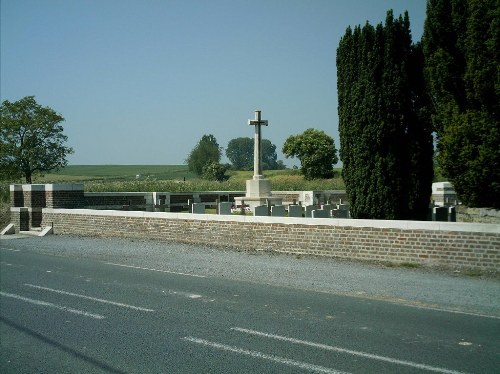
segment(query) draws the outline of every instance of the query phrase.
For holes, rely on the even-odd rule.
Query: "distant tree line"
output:
[[[230,140],[226,149],[226,155],[235,170],[253,170],[254,164],[254,139],[247,137],[241,137]],[[262,166],[263,170],[277,170],[286,168],[282,160],[277,160],[276,146],[267,139],[262,139],[261,143],[262,151]]]
[[[239,170],[252,170],[254,166],[254,139],[247,137],[241,137],[230,140],[226,149],[226,155],[231,164],[221,165],[222,149],[213,135],[204,135],[189,154],[186,160],[189,170],[206,179],[222,181],[226,179],[225,173],[228,169]],[[333,139],[325,133],[311,128],[299,135],[292,135],[286,140],[282,150],[286,157],[297,157],[301,163],[301,171],[306,179],[328,178],[333,176],[333,167],[338,161],[337,153]],[[263,170],[278,170],[287,168],[282,161],[277,159],[276,146],[267,139],[263,139],[261,144],[262,148],[262,164]]]

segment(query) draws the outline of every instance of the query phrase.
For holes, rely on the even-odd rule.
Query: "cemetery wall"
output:
[[[403,263],[451,269],[473,269],[498,273],[500,269],[500,225],[490,224],[369,220],[276,217],[228,216],[179,213],[96,211],[81,209],[58,209],[44,208],[42,226],[53,226],[55,234],[153,239],[247,250],[275,252],[298,255],[313,255],[353,260]]]

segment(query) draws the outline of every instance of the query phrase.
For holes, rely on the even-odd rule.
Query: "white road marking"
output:
[[[489,315],[485,314],[455,310],[451,309],[441,308],[428,306],[424,306],[416,305],[405,303],[406,302],[401,303],[394,301],[389,301],[390,303],[402,305],[414,308],[428,310],[450,313],[466,315],[478,317],[497,319],[500,319],[500,316]]]
[[[192,299],[196,299],[204,297],[203,296],[198,294],[194,294],[186,292],[180,291],[168,290],[166,291],[162,291],[162,293],[167,293],[170,295],[175,295],[184,297]]]
[[[202,278],[206,278],[206,276],[193,274],[190,274],[179,272],[170,271],[157,269],[148,268],[135,266],[120,264],[105,262],[105,264],[110,265],[123,267],[136,269],[152,271],[166,273],[179,275],[195,277]]]
[[[14,252],[19,252],[22,250],[16,249],[6,248],[2,247],[1,249]]]
[[[394,364],[409,366],[414,368],[448,374],[465,374],[460,372],[443,368],[435,367],[423,364],[416,363],[409,361],[400,360],[364,352],[351,350],[339,347],[331,346],[328,345],[301,340],[278,335],[270,334],[253,330],[236,327],[235,328],[231,328],[231,330],[263,337],[287,342],[295,344],[298,344],[330,351],[335,351],[341,353],[345,353],[370,359],[387,362]]]
[[[58,305],[48,302],[27,298],[19,295],[7,293],[0,291],[0,296],[8,297],[27,302],[31,303],[36,305],[49,307],[68,312],[96,319],[104,319],[105,317],[101,315],[87,312],[71,308]]]
[[[184,337],[183,340],[226,351],[248,356],[267,360],[290,366],[297,367],[301,369],[307,370],[311,372],[333,374],[347,374],[346,372],[342,372],[337,370],[308,363],[293,360],[273,355],[270,355],[256,351],[247,350],[231,346],[193,337]]]
[[[92,297],[84,295],[72,293],[70,292],[59,290],[49,288],[30,284],[24,284],[25,286],[46,291],[52,292],[65,295],[73,296],[94,301],[108,304],[126,308],[142,311],[149,312],[154,312],[154,310],[121,303]]]

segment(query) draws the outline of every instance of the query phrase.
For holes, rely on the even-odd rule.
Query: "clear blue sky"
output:
[[[284,159],[281,149],[286,138],[312,127],[327,132],[339,148],[335,56],[338,44],[347,27],[369,22],[375,24],[384,21],[387,9],[393,9],[396,16],[408,9],[414,42],[421,39],[426,5],[426,0],[101,0],[1,0],[1,100],[14,101],[33,94],[39,104],[53,108],[65,118],[64,127],[75,153],[69,157],[69,164],[182,164],[189,153],[204,134],[213,134],[224,149],[232,138],[253,136],[253,127],[247,126],[247,119],[253,118],[255,109],[262,109],[262,118],[269,120],[269,127],[263,129],[263,136],[277,146],[279,159],[290,165],[298,162]]]

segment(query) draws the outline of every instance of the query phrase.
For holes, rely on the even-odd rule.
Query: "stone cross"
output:
[[[248,124],[255,126],[254,151],[254,172],[253,179],[263,179],[262,170],[262,155],[261,132],[261,125],[268,126],[268,120],[261,120],[261,111],[256,110],[255,113],[255,120],[248,120]]]

